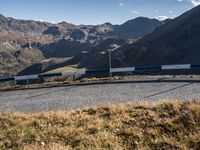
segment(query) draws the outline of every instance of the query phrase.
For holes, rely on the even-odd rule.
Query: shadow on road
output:
[[[187,84],[186,84],[179,86],[166,90],[165,91],[156,93],[148,96],[144,97],[144,99],[152,97],[166,93],[171,91],[176,90],[180,88],[182,88],[193,84],[194,83],[189,83]]]
[[[35,95],[28,97],[24,98],[26,99],[30,99],[42,96],[47,96],[45,95],[53,94],[63,91],[73,89],[77,87],[72,87],[70,88],[66,88],[58,90],[56,90],[49,92],[44,93]]]

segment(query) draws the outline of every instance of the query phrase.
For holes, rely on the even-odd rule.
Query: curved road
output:
[[[106,84],[79,85],[71,86],[67,86],[51,88],[36,89],[22,90],[12,91],[0,92],[0,112],[38,112],[60,110],[69,110],[82,108],[91,106],[95,106],[107,104],[111,104],[125,102],[155,101],[162,99],[179,99],[183,100],[192,99],[200,99],[200,79],[188,78],[190,79],[158,79],[122,81]]]

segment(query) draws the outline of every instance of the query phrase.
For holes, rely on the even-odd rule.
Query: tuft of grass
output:
[[[200,148],[200,103],[196,101],[172,101],[168,102],[162,102],[154,104],[123,104],[108,106],[94,108],[90,108],[83,110],[79,110],[71,112],[53,112],[34,114],[21,114],[17,113],[13,114],[0,114],[0,149],[39,149],[43,150],[50,149],[87,149],[91,150],[96,149],[150,149],[154,150],[167,149],[179,149],[184,150],[191,149],[195,150]]]

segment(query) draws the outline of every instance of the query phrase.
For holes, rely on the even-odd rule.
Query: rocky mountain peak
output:
[[[61,22],[57,24],[57,25],[61,27],[70,28],[76,27],[76,25],[69,23],[68,23],[64,21]]]

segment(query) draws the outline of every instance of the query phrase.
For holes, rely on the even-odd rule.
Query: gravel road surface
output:
[[[183,100],[192,99],[200,99],[200,79],[194,80],[195,79],[167,80],[154,79],[152,80],[135,80],[117,83],[103,84],[82,85],[57,87],[53,88],[44,88],[40,89],[24,90],[10,91],[0,92],[0,112],[29,112],[27,113],[61,110],[69,110],[83,108],[91,106],[96,106],[108,104],[112,104],[124,102],[131,102],[154,101],[162,99],[179,99]]]

